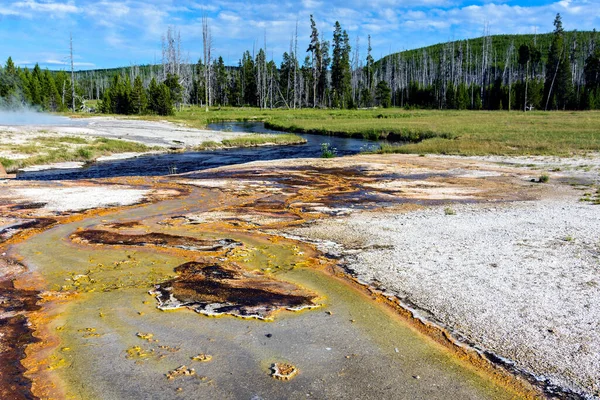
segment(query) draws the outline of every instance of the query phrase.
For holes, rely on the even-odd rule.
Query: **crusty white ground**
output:
[[[23,168],[19,171],[26,172],[33,172],[46,170],[51,169],[74,169],[81,168],[86,164],[82,162],[73,162],[63,162],[55,163],[44,165],[35,165]]]
[[[47,211],[55,212],[78,211],[96,208],[107,207],[132,205],[140,202],[149,194],[149,190],[131,188],[120,186],[92,186],[70,187],[59,187],[46,186],[30,188],[24,187],[19,187],[8,189],[0,195],[0,200],[4,198],[23,203],[46,203],[43,209]]]
[[[68,136],[78,136],[92,139],[102,137],[106,138],[127,140],[162,148],[188,148],[197,146],[207,141],[220,142],[224,139],[247,135],[247,133],[235,132],[226,132],[188,128],[164,121],[160,122],[131,119],[119,119],[111,117],[95,117],[86,119],[68,120],[61,124],[45,125],[21,125],[9,126],[0,124],[0,143],[15,144],[25,144],[39,136],[53,137]],[[9,158],[19,158],[19,153],[7,153],[2,156]]]
[[[456,215],[447,215],[443,208],[434,208],[408,213],[363,213],[321,222],[291,232],[312,239],[329,240],[361,251],[348,253],[349,266],[365,282],[380,282],[386,288],[431,314],[435,319],[481,347],[516,362],[518,366],[561,385],[581,390],[598,397],[600,392],[600,207],[582,203],[572,198],[498,205],[467,205],[455,206]]]

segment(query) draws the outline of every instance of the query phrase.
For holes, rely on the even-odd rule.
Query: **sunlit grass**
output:
[[[415,110],[391,109],[359,110],[318,110],[313,109],[291,110],[270,110],[227,108],[208,112],[191,106],[179,112],[169,120],[202,129],[211,122],[224,121],[265,121],[270,128],[299,133],[303,132],[380,139],[385,138],[409,142],[402,146],[383,146],[382,152],[451,154],[468,155],[556,155],[563,156],[600,151],[600,112],[511,112]]]
[[[431,110],[378,109],[358,110],[330,110],[312,109],[290,110],[286,109],[262,110],[255,108],[215,108],[207,112],[201,108],[192,106],[184,108],[171,117],[148,116],[136,117],[151,120],[165,120],[201,129],[213,122],[230,121],[263,121],[271,128],[294,133],[312,133],[380,139],[386,138],[410,143],[404,146],[383,146],[382,152],[410,153],[423,154],[427,153],[469,155],[552,155],[565,156],[600,151],[600,111],[580,112],[534,112]]]
[[[294,134],[250,134],[252,135],[247,135],[229,139],[224,139],[221,143],[213,141],[207,141],[202,143],[196,147],[196,150],[205,150],[229,148],[249,147],[253,147],[273,145],[290,145],[306,143],[306,139]]]
[[[19,159],[11,159],[4,157],[0,157],[0,163],[4,166],[7,171],[14,171],[28,166],[49,164],[61,162],[69,162],[73,161],[86,162],[92,161],[98,157],[112,154],[130,152],[145,152],[155,149],[139,143],[121,140],[103,138],[99,138],[90,140],[79,137],[46,137],[40,136],[35,138],[33,142],[21,145],[5,146],[2,147],[12,152],[30,155],[30,157]]]

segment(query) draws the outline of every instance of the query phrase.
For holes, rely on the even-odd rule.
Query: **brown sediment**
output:
[[[21,362],[26,369],[25,376],[32,381],[32,392],[37,398],[48,399],[61,399],[67,397],[64,388],[53,372],[58,369],[71,366],[65,358],[51,355],[61,343],[56,331],[64,329],[60,326],[53,327],[53,322],[62,315],[67,304],[72,301],[76,294],[69,293],[44,292],[39,295],[41,299],[38,303],[41,308],[28,314],[28,320],[34,335],[37,340],[25,349],[26,356]],[[40,276],[32,276],[31,286],[37,286],[41,284],[35,280],[41,280]]]
[[[58,220],[51,218],[36,218],[34,219],[26,219],[19,222],[15,224],[0,230],[0,242],[4,241],[8,239],[14,235],[19,233],[24,230],[29,229],[42,230],[51,226],[55,224]]]
[[[186,307],[202,314],[213,316],[226,314],[246,318],[254,318],[266,320],[272,319],[274,314],[282,309],[295,310],[317,307],[317,295],[293,284],[268,277],[264,273],[246,271],[235,263],[223,264],[217,264],[210,262],[189,262],[178,267],[174,270],[180,275],[175,279],[158,285],[152,293],[156,296],[160,308],[164,310]]]
[[[208,188],[212,179],[217,181],[215,188],[241,197],[258,193],[268,193],[235,208],[242,218],[247,213],[273,213],[290,212],[302,214],[302,219],[311,220],[323,214],[337,215],[340,209],[350,208],[367,210],[409,204],[423,206],[453,203],[474,203],[479,202],[529,200],[535,199],[538,194],[512,170],[497,172],[498,176],[470,177],[469,172],[472,163],[449,161],[450,167],[456,168],[458,172],[439,171],[440,166],[432,164],[432,160],[413,158],[411,164],[397,165],[388,160],[371,165],[366,164],[334,166],[326,161],[319,161],[318,165],[264,166],[250,170],[243,167],[231,168],[188,174],[181,177],[205,181]],[[418,173],[410,173],[410,169],[417,169]]]
[[[138,227],[143,225],[138,221],[129,221],[127,222],[115,223],[107,225],[107,227],[115,229],[120,229],[133,228]]]
[[[192,237],[178,236],[169,234],[154,232],[145,234],[133,235],[129,235],[103,230],[84,230],[72,234],[70,238],[77,243],[82,243],[112,245],[139,246],[151,245],[163,247],[172,247],[195,251],[214,251],[241,246],[242,244],[230,239],[211,240],[207,239],[199,239]]]
[[[10,210],[12,211],[25,210],[31,210],[40,209],[44,207],[48,203],[40,202],[35,202],[31,203],[26,203],[18,204],[10,206]]]
[[[33,290],[24,290],[15,288],[12,281],[0,281],[0,399],[36,399],[32,392],[31,381],[24,376],[25,369],[21,363],[25,355],[25,348],[38,340],[31,335],[33,331],[29,326],[25,313],[29,311],[38,310],[38,292]]]

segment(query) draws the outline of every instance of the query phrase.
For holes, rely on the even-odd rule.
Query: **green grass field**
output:
[[[222,121],[250,120],[265,121],[271,128],[300,133],[304,132],[357,137],[402,140],[411,143],[403,146],[384,146],[382,152],[451,154],[470,155],[554,155],[565,156],[600,151],[600,112],[524,112],[450,111],[424,110],[408,111],[400,109],[353,110],[267,110],[234,108],[206,111],[195,107],[185,109],[168,119],[175,122],[180,122],[193,127],[202,128],[211,122]]]
[[[297,133],[312,133],[380,139],[390,139],[404,141],[407,145],[384,145],[381,152],[473,155],[551,155],[566,156],[600,151],[600,111],[557,112],[457,111],[386,109],[354,110],[325,110],[313,109],[291,110],[262,110],[254,108],[232,108],[212,109],[208,112],[199,107],[187,107],[170,117],[144,116],[140,118],[152,120],[167,120],[197,128],[205,128],[210,122],[229,121],[265,121],[270,128]]]

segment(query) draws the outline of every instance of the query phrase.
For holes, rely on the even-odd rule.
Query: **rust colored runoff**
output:
[[[215,316],[227,314],[244,318],[255,318],[265,320],[271,320],[276,312],[283,309],[294,311],[319,306],[316,302],[317,295],[290,283],[272,279],[259,272],[250,272],[235,264],[220,265],[206,262],[190,262],[180,266],[175,269],[179,276],[175,279],[156,286],[154,293],[159,303],[159,308],[165,310],[178,308],[185,306],[205,315]]]
[[[24,314],[24,312],[38,310],[38,292],[26,290],[16,289],[11,281],[0,281],[0,398],[17,400],[34,398],[31,389],[31,381],[24,377],[25,368],[20,364],[25,354],[25,348],[36,340],[32,335],[32,331]]]
[[[139,246],[151,245],[163,247],[171,247],[194,251],[213,251],[240,246],[241,243],[229,239],[211,240],[199,239],[191,237],[173,235],[154,232],[145,234],[133,235],[122,234],[104,230],[85,230],[71,234],[71,239],[76,242],[95,244],[114,245]]]

